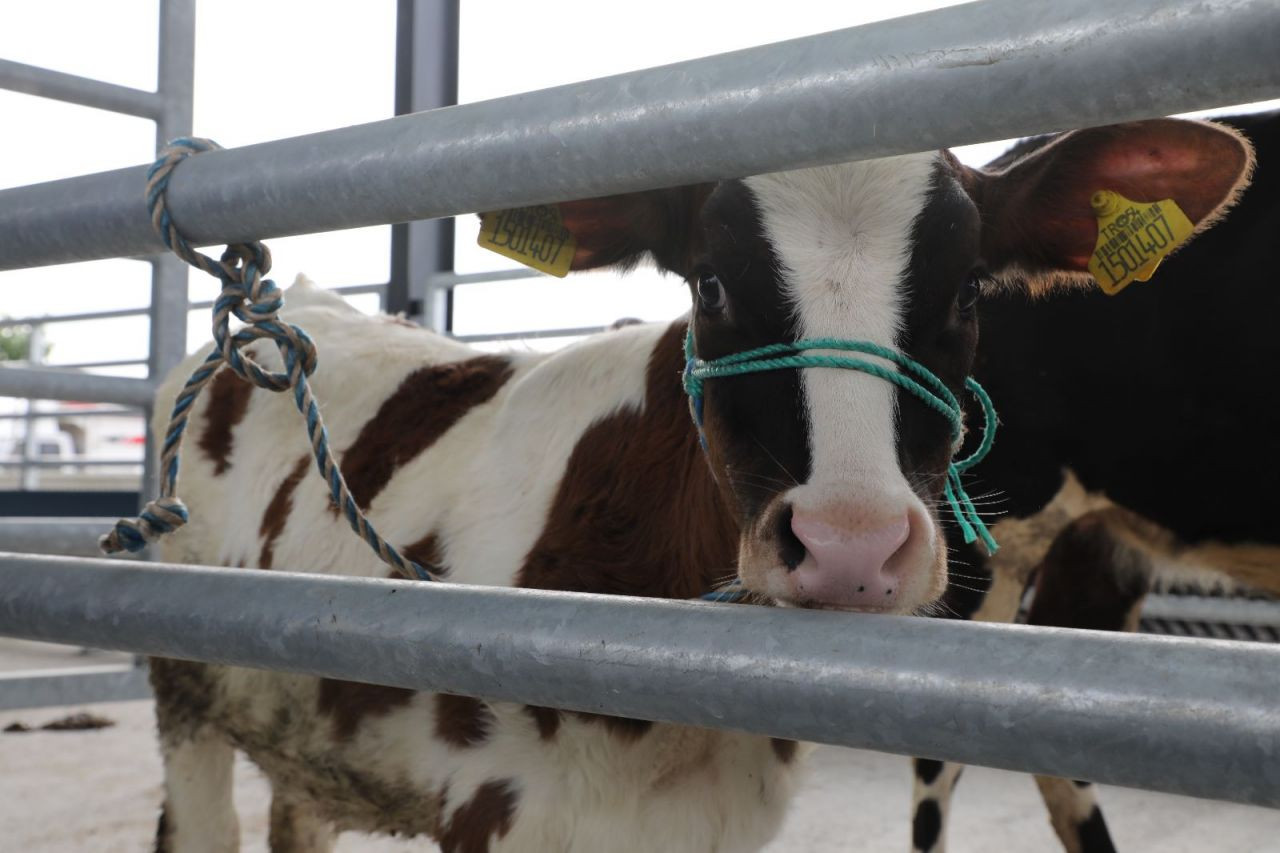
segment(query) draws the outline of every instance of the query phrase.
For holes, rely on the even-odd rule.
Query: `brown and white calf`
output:
[[[286,316],[314,336],[322,356],[313,383],[351,491],[385,537],[453,582],[680,598],[694,597],[736,572],[750,592],[784,604],[901,613],[927,611],[947,584],[946,548],[937,509],[953,447],[947,420],[887,382],[852,370],[784,370],[705,382],[705,454],[680,387],[687,319],[608,332],[550,355],[488,355],[431,333],[355,312],[305,283],[290,289]],[[350,829],[435,837],[445,851],[751,850],[775,833],[795,784],[796,745],[769,738],[195,663],[155,661],[152,672],[167,780],[157,847],[166,850],[232,850],[238,843],[230,780],[233,750],[245,750],[272,782],[271,835],[273,850],[324,850],[335,832]],[[1230,190],[1205,177],[1205,163],[1236,138],[1207,125],[1158,121],[1076,133],[1018,168],[996,175],[965,168],[944,152],[833,166],[562,205],[565,221],[577,238],[576,268],[632,264],[646,254],[690,283],[696,353],[708,359],[772,343],[827,336],[859,339],[899,350],[931,369],[959,396],[977,344],[976,300],[984,280],[1002,281],[1015,270],[1039,287],[1078,276],[1094,240],[1089,195],[1105,186],[1164,198],[1171,187],[1196,222],[1212,216]],[[387,570],[332,510],[292,402],[223,373],[193,409],[181,485],[193,519],[163,546],[166,560],[385,577]],[[165,412],[196,356],[181,367],[162,390],[157,411]]]

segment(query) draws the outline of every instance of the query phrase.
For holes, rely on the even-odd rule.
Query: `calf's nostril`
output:
[[[804,559],[807,553],[806,547],[792,529],[793,507],[789,504],[785,504],[777,515],[774,524],[775,534],[777,538],[780,559],[789,571],[794,571]]]

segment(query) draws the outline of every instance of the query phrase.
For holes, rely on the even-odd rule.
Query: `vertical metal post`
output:
[[[397,29],[395,113],[399,115],[457,104],[460,0],[398,0]],[[454,219],[444,219],[393,224],[391,274],[384,306],[388,312],[402,311],[430,328],[446,333],[451,327],[450,290],[432,284],[432,278],[439,273],[452,271],[454,263]]]
[[[175,137],[189,135],[192,129],[195,36],[195,0],[160,0],[159,20],[157,92],[163,103],[156,125],[156,150]],[[152,259],[152,278],[150,312],[150,346],[148,364],[149,377],[156,382],[185,356],[188,301],[188,266],[173,255],[162,255]],[[157,493],[159,480],[155,460],[156,436],[152,434],[148,410],[146,455],[142,496],[143,503]]]
[[[37,413],[37,401],[32,398],[26,398],[26,416],[23,420],[23,439],[20,446],[20,471],[18,489],[24,491],[38,490],[40,477],[39,466],[28,464],[39,457],[37,443],[36,427]],[[28,341],[27,363],[33,367],[42,364],[44,355],[44,330],[42,324],[31,325]]]

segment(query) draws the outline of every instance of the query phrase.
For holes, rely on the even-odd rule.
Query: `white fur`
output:
[[[191,853],[236,853],[238,849],[238,820],[232,800],[232,775],[234,752],[230,745],[211,736],[203,736],[166,746],[164,757],[167,808],[166,817],[173,849]]]
[[[802,337],[856,338],[896,350],[903,322],[904,298],[901,285],[910,259],[912,227],[925,202],[937,155],[927,154],[868,161],[747,178],[761,210],[766,232],[777,254]],[[810,420],[812,484],[902,481],[896,451],[895,386],[873,376],[852,370],[809,369],[802,372]]]

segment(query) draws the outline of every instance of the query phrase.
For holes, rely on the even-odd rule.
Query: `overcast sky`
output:
[[[392,114],[395,0],[356,2],[282,0],[204,0],[198,4],[194,132],[230,147],[380,119]],[[491,1],[463,3],[459,100],[468,102],[750,46],[954,4],[916,0],[840,3],[823,0],[752,2],[649,0],[638,6],[583,0],[545,0],[537,4]],[[0,16],[0,57],[146,89],[155,86],[156,4],[153,0],[44,0],[7,4]],[[153,125],[146,121],[0,91],[0,188],[147,162],[153,157]],[[681,283],[641,269],[626,280],[596,274],[547,283],[519,282],[469,286],[457,293],[456,329],[464,333],[605,324],[623,315],[662,320],[686,310],[688,298]],[[147,303],[149,267],[134,261],[105,261],[0,274],[0,313],[18,316],[139,306]],[[382,282],[388,276],[389,228],[374,228],[270,241],[277,279],[285,283],[302,270],[325,286]],[[146,318],[50,326],[51,361],[63,363],[145,357]],[[476,248],[474,219],[459,223],[458,269],[465,272],[507,267],[510,262]],[[192,299],[210,298],[214,280],[192,272]],[[192,348],[207,339],[207,317],[193,317],[189,339]],[[966,160],[983,163],[998,147],[967,151]]]

